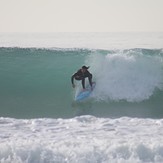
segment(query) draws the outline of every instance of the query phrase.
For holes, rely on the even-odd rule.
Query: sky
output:
[[[0,0],[0,32],[135,32],[133,31],[140,32],[140,31],[147,32],[163,32],[163,0]]]

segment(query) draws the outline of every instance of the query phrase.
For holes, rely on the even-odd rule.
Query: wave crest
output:
[[[95,79],[97,83],[96,88],[94,92],[94,97],[98,100],[107,100],[109,99],[117,101],[120,100],[126,100],[129,102],[139,102],[150,98],[153,94],[156,89],[163,90],[163,82],[162,56],[156,55],[146,55],[139,51],[135,51],[126,51],[113,53],[105,55],[94,54],[90,56],[87,60],[87,62],[91,63],[91,67],[94,74]]]

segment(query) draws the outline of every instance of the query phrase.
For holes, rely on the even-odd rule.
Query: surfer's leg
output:
[[[82,81],[82,86],[84,90],[85,88],[85,78],[83,76]]]
[[[84,90],[85,88],[85,78],[83,77],[75,77],[75,79],[79,81],[80,79],[82,82],[82,86]]]

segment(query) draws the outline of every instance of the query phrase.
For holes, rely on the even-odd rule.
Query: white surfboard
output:
[[[90,85],[88,85],[84,91],[80,91],[75,98],[75,101],[81,101],[86,99],[91,96],[93,90],[94,90],[96,84],[94,81],[92,84],[92,89]]]

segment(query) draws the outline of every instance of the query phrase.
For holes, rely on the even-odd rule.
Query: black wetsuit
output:
[[[83,73],[81,69],[79,69],[73,76],[72,74],[71,81],[73,85],[74,83],[74,78],[77,80],[82,80],[82,86],[84,90],[85,88],[85,78],[89,77],[88,78],[89,82],[92,87],[92,74],[87,70]]]

